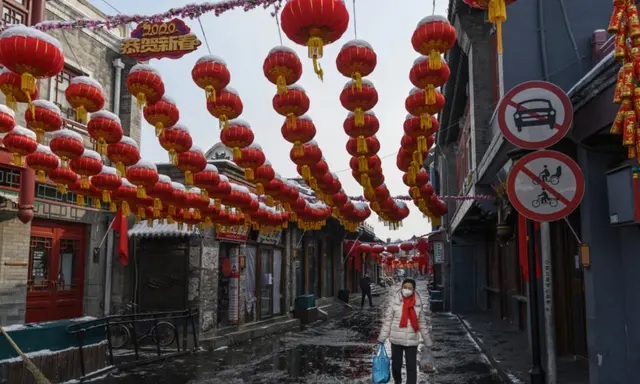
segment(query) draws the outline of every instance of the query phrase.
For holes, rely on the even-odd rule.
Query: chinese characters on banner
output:
[[[239,247],[234,247],[230,252],[231,272],[229,282],[229,305],[228,314],[230,323],[237,324],[239,320],[240,302],[239,304],[240,296],[239,288],[240,286],[239,251],[240,251]]]
[[[139,61],[145,61],[152,59],[170,58],[175,59],[180,58],[186,54],[195,51],[201,44],[200,40],[193,34],[188,26],[181,19],[175,19],[165,22],[144,22],[138,25],[136,29],[132,32],[130,39],[124,39],[121,45],[121,49],[122,53],[134,58]]]

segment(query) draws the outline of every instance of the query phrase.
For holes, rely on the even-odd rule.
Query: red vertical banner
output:
[[[519,262],[524,281],[529,281],[528,260],[528,246],[527,223],[527,218],[519,214],[518,217],[518,225],[517,229],[518,233],[518,250]],[[539,246],[539,242],[537,240],[535,243],[536,271],[536,277],[541,279],[541,270]],[[534,221],[534,230],[535,238],[539,238],[540,234],[540,223]]]

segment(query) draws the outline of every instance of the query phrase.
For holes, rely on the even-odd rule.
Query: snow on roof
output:
[[[119,117],[113,113],[107,110],[104,109],[90,114],[91,119],[92,118],[102,118],[116,122],[121,125],[121,121]]]
[[[37,29],[29,27],[19,24],[16,25],[13,25],[4,30],[0,35],[0,38],[15,37],[13,36],[31,37],[39,39],[53,45],[62,51],[62,45],[56,38]]]
[[[195,235],[199,237],[200,233],[199,230],[195,227],[190,231],[186,225],[181,229],[179,229],[177,223],[162,223],[158,220],[153,220],[152,226],[149,226],[148,222],[145,220],[134,225],[128,232],[129,236],[144,238],[178,237],[187,237]]]
[[[226,67],[227,65],[225,61],[221,58],[217,56],[213,55],[206,55],[196,60],[196,64],[206,63],[207,62],[218,63]]]

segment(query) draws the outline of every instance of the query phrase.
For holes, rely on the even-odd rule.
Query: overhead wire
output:
[[[212,54],[208,40],[207,35],[203,27],[203,25],[200,17],[197,18],[202,34],[203,34],[203,38],[205,42],[208,52],[210,55]]]
[[[279,7],[277,3],[273,5],[275,10],[274,13],[274,19],[275,19],[278,32],[279,41],[281,46],[283,45],[282,31],[281,29],[278,12],[279,11]]]
[[[354,0],[352,1],[353,15],[353,22],[354,34],[354,38],[357,39],[357,26],[356,7],[356,0]]]

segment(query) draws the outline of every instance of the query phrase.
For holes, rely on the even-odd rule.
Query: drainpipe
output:
[[[18,219],[25,224],[29,223],[33,219],[34,215],[35,178],[35,172],[30,167],[23,167],[20,172],[20,185],[18,209]],[[44,21],[45,9],[45,0],[33,0],[31,4],[31,17],[30,24],[33,25]]]
[[[111,313],[110,303],[111,305],[112,285],[113,259],[114,251],[114,236],[111,230],[112,221],[110,226],[107,229],[107,245],[105,253],[105,266],[104,289],[104,315],[107,316]],[[114,79],[114,90],[112,106],[113,113],[119,116],[120,109],[121,87],[122,70],[125,66],[123,62],[120,58],[116,58],[112,63],[115,70]]]

